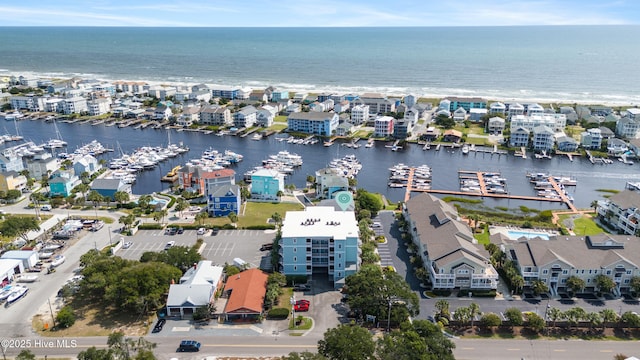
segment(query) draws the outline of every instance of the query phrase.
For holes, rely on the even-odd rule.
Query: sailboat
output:
[[[15,117],[14,119],[15,133],[17,133],[10,138],[14,141],[20,141],[24,139],[24,137],[20,135],[20,133],[18,127],[17,120]]]
[[[42,146],[50,149],[57,148],[61,148],[67,146],[67,142],[63,141],[55,120],[54,118],[53,123],[54,127],[56,136],[56,138],[50,140]]]

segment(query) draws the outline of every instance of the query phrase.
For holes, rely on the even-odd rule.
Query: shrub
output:
[[[74,313],[71,307],[69,306],[64,306],[58,313],[56,317],[56,321],[58,326],[61,328],[67,328],[72,326],[75,322],[76,318]]]
[[[482,316],[480,320],[480,324],[485,327],[494,327],[499,326],[503,323],[499,316],[493,313],[487,313]]]
[[[290,312],[288,308],[272,308],[268,313],[268,318],[273,319],[285,319],[289,316],[289,312]]]
[[[470,293],[472,295],[470,296],[479,297],[495,297],[496,295],[496,291],[494,290],[474,290],[472,291],[468,289],[461,289],[458,293],[458,297],[464,297],[469,296]]]
[[[245,229],[254,230],[273,230],[275,229],[275,225],[271,224],[265,224],[263,225],[253,225],[245,227]]]
[[[157,230],[162,229],[162,225],[155,223],[146,223],[138,226],[139,229],[142,230]]]

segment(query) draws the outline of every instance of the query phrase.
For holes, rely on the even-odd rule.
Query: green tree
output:
[[[60,309],[60,310],[56,316],[56,321],[57,325],[61,328],[66,328],[70,327],[74,324],[76,320],[76,316],[75,315],[72,308],[69,306],[64,306],[64,307]]]
[[[320,354],[314,353],[313,353],[306,351],[300,353],[294,352],[289,353],[287,356],[284,356],[280,359],[285,360],[324,360],[328,359]]]
[[[5,198],[8,201],[6,202],[12,203],[16,200],[22,196],[22,192],[19,190],[11,189],[6,191]]]
[[[583,308],[579,307],[574,307],[569,309],[563,313],[564,318],[569,322],[570,326],[574,326],[578,324],[578,322],[585,318],[587,313],[586,312]]]
[[[375,343],[371,335],[368,330],[356,325],[348,325],[342,324],[335,328],[330,329],[325,332],[323,339],[318,342],[318,349],[319,353],[328,358],[334,360],[363,360],[374,359],[375,348]]]
[[[122,191],[118,191],[114,193],[114,198],[115,200],[119,205],[121,208],[123,204],[130,201],[130,198],[129,193]]]
[[[145,194],[147,195],[143,195],[138,198],[138,204],[140,208],[144,211],[145,211],[150,208],[150,204],[153,200],[153,198],[151,195]]]
[[[437,300],[434,306],[437,311],[437,316],[439,317],[443,317],[449,319],[450,317],[449,303],[448,301],[443,299],[438,299],[440,300]]]
[[[29,231],[36,231],[40,230],[39,224],[35,217],[27,216],[7,216],[0,224],[0,233],[5,236],[12,237],[18,236],[26,241],[30,240],[26,237]]]
[[[593,208],[594,212],[594,214],[597,210],[598,205],[598,201],[597,200],[593,200],[590,204],[590,208]]]
[[[123,224],[125,228],[125,229],[129,229],[136,219],[135,215],[131,214],[130,215],[126,215],[122,216],[118,219],[119,223]]]
[[[408,316],[416,316],[419,312],[419,299],[406,282],[398,273],[391,271],[383,271],[378,265],[372,264],[364,264],[358,272],[346,278],[346,289],[350,295],[347,301],[350,308],[362,317],[366,314],[373,315],[380,319],[385,319],[389,317],[389,302],[393,302],[394,306],[391,307],[391,318],[392,322],[399,323],[404,322]]]
[[[232,224],[236,224],[238,220],[238,217],[236,213],[234,212],[230,212],[228,216],[229,219]]]
[[[636,297],[640,296],[640,276],[633,276],[630,280],[630,288],[632,292]]]
[[[585,285],[585,281],[582,279],[576,276],[571,276],[567,279],[566,284],[567,288],[571,291],[572,296],[573,296],[584,289]]]
[[[610,277],[603,274],[599,274],[595,276],[595,281],[596,287],[600,293],[604,293],[605,294],[610,293],[615,289],[616,285],[615,283]]]
[[[15,358],[15,360],[34,360],[37,358],[36,357],[31,350],[27,349],[24,349],[20,351],[20,352]]]
[[[277,228],[280,228],[282,221],[283,220],[282,215],[277,212],[273,214],[272,213],[271,218],[275,224]]]
[[[114,360],[114,352],[110,349],[98,349],[94,346],[82,351],[78,355],[78,360]]]
[[[197,221],[199,225],[202,225],[205,220],[209,217],[209,214],[206,212],[199,212],[195,217],[196,223]]]
[[[525,284],[524,279],[521,275],[517,274],[514,274],[510,279],[511,284],[515,291],[515,293],[521,293],[522,290]]]
[[[469,310],[469,314],[471,322],[471,326],[473,327],[474,325],[475,317],[481,315],[480,309],[478,304],[474,302],[473,302],[469,304],[468,308]]]
[[[93,190],[88,194],[87,199],[93,203],[94,208],[97,208],[99,205],[103,200],[103,196],[98,193],[97,191]]]
[[[127,360],[132,359],[147,360],[155,358],[151,350],[155,348],[156,344],[148,341],[141,337],[136,340],[131,338],[126,338],[122,330],[109,334],[107,342],[108,348],[113,352],[115,360]]]
[[[486,313],[481,317],[480,322],[481,326],[489,328],[500,326],[502,322],[501,318],[496,314],[492,313]]]
[[[620,318],[620,322],[626,326],[630,332],[631,328],[635,328],[640,327],[640,316],[639,316],[633,312],[629,311],[627,311],[622,314]]]
[[[562,311],[558,308],[552,307],[547,310],[547,314],[548,318],[552,321],[552,326],[555,327],[557,321],[561,319],[563,315]]]
[[[597,312],[591,312],[587,313],[584,319],[585,320],[589,323],[589,330],[591,331],[593,327],[597,327],[603,323],[601,315]]]
[[[523,323],[523,316],[521,310],[517,308],[513,307],[505,310],[504,316],[505,316],[511,326],[521,326]]]
[[[544,319],[540,316],[534,313],[529,313],[527,316],[527,324],[526,326],[535,332],[538,333],[544,330],[546,324]]]
[[[533,292],[536,296],[550,292],[549,291],[549,289],[545,282],[540,280],[534,280],[532,283],[531,288]]]
[[[604,309],[599,312],[602,320],[603,331],[605,327],[606,328],[607,324],[612,324],[618,321],[618,314],[612,309]]]
[[[189,204],[187,200],[181,197],[179,198],[178,198],[175,207],[174,205],[174,210],[179,213],[179,216],[182,217],[183,213],[183,211],[187,209],[189,206]]]
[[[363,210],[365,209],[370,211],[372,217],[375,217],[380,210],[382,209],[383,205],[380,199],[376,195],[372,194],[361,188],[357,190],[355,202],[357,211]]]
[[[470,309],[467,307],[459,307],[453,314],[453,319],[458,322],[461,324],[459,325],[465,325],[470,319]]]

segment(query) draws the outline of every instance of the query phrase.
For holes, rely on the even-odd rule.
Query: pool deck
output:
[[[506,226],[490,226],[489,231],[490,235],[492,235],[500,233],[504,235],[512,240],[518,240],[512,238],[509,234],[510,231],[514,231],[531,234],[531,235],[536,234],[543,234],[549,237],[553,237],[559,235],[558,231],[553,231],[542,229],[536,229],[538,228],[530,229],[522,228],[518,227]],[[533,236],[529,237],[533,239]]]

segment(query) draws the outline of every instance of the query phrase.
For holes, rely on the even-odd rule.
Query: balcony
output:
[[[525,278],[538,278],[539,276],[539,272],[522,272],[522,276]]]

